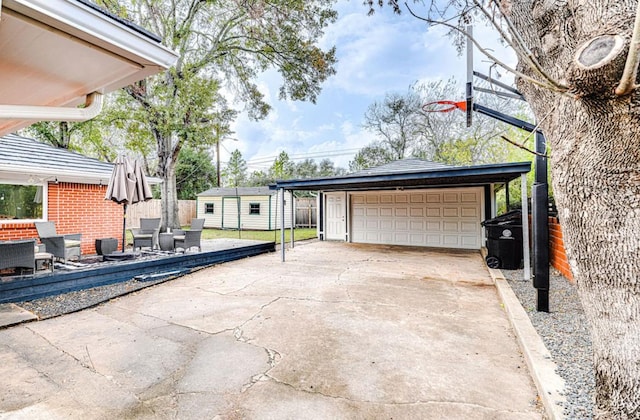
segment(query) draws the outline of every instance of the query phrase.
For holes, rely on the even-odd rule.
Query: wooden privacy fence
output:
[[[156,218],[161,217],[161,199],[153,199],[146,202],[141,202],[127,206],[127,228],[140,226],[139,219],[142,218]],[[178,200],[179,209],[178,214],[181,227],[182,226],[189,225],[192,219],[196,217],[196,200]]]
[[[317,226],[317,202],[316,198],[296,198],[296,208],[295,227],[307,227],[309,228]]]

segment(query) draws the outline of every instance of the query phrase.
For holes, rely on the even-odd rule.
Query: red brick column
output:
[[[566,254],[563,239],[562,230],[558,220],[556,217],[549,217],[549,252],[550,264],[569,280],[573,280],[573,278]]]

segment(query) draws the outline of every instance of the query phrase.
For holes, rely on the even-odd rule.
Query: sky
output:
[[[276,71],[268,71],[259,78],[259,88],[273,108],[268,118],[257,122],[250,121],[244,113],[237,119],[232,128],[235,133],[221,144],[221,161],[226,163],[232,150],[238,149],[248,164],[249,172],[268,169],[277,155],[284,150],[296,162],[306,158],[314,158],[317,162],[328,157],[338,166],[346,169],[357,151],[373,141],[375,137],[362,127],[364,114],[371,103],[382,101],[387,93],[405,93],[413,83],[446,80],[453,76],[460,85],[460,97],[443,99],[464,100],[464,83],[466,79],[466,57],[459,56],[444,28],[428,26],[408,13],[394,15],[389,8],[379,10],[372,16],[367,16],[367,9],[360,0],[338,0],[339,19],[326,30],[319,44],[324,50],[335,45],[337,50],[336,74],[325,81],[316,104],[297,101],[282,101],[277,98],[281,79]],[[515,63],[514,56],[500,46],[497,35],[485,27],[475,27],[475,36],[485,45],[492,47],[498,56],[510,63]],[[488,74],[489,63],[477,51],[473,62],[476,69]]]

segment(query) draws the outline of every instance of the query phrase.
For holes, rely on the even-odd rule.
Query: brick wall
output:
[[[57,184],[49,182],[48,189],[48,220],[55,222],[58,234],[82,233],[82,243],[81,250],[82,254],[95,254],[95,239],[111,237],[119,239],[119,250],[122,245],[123,206],[104,199],[106,192],[106,186],[62,182]],[[6,222],[0,225],[0,240],[34,238],[38,237],[34,224],[21,222],[16,223]]]
[[[573,276],[570,269],[564,246],[562,230],[558,220],[556,217],[549,217],[549,254],[550,264],[569,280],[573,280]]]

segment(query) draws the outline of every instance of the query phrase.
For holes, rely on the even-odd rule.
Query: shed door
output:
[[[366,243],[471,249],[481,249],[482,188],[468,188],[466,189],[445,189],[381,192],[354,193],[351,197],[352,213],[352,236],[354,242]]]
[[[325,231],[327,240],[340,240],[344,241],[346,238],[346,212],[345,193],[328,193],[325,195],[326,199],[326,222]]]
[[[240,229],[240,211],[239,213],[240,197],[223,197],[222,202],[223,211],[222,218],[222,229]]]

